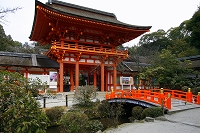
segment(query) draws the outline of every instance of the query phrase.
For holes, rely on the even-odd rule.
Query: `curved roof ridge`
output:
[[[106,12],[104,11],[98,10],[91,8],[86,7],[74,4],[69,3],[56,0],[52,0],[52,4],[56,4],[60,5],[64,6],[62,5],[66,6],[78,9],[81,10],[79,9],[91,12],[100,14],[112,17],[116,18],[115,14],[113,13]]]

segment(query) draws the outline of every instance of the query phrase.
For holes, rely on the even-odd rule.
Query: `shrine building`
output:
[[[50,0],[45,4],[35,0],[35,14],[31,33],[30,37],[29,37],[31,41],[35,41],[43,45],[43,46],[50,45],[50,47],[45,55],[59,63],[58,74],[57,73],[58,78],[58,88],[57,92],[63,92],[65,83],[70,85],[70,91],[74,91],[78,86],[83,85],[92,85],[97,86],[100,91],[108,91],[112,89],[117,89],[118,80],[116,66],[122,61],[128,57],[128,50],[118,50],[118,46],[120,46],[124,43],[128,42],[149,31],[152,26],[139,26],[127,24],[119,21],[114,14],[68,3],[60,1],[54,0]]]

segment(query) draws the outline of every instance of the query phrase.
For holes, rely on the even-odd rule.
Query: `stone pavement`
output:
[[[64,93],[59,93],[55,95],[57,96],[52,96],[51,98],[51,96],[45,99],[45,103],[45,107],[48,108],[56,106],[65,106],[67,105],[67,107],[71,107],[74,103],[73,102],[74,92],[62,92]],[[97,96],[96,99],[103,100],[105,99],[105,96],[106,92],[97,92]],[[41,98],[37,100],[40,104],[40,107],[43,108],[44,106],[44,99],[42,98]],[[66,95],[67,97],[67,104],[66,102]]]
[[[166,115],[165,116],[166,119],[171,122],[176,123],[180,123],[185,125],[194,126],[200,128],[200,113],[200,108],[191,108],[193,109],[182,110],[182,111],[177,113],[177,112],[172,114]],[[200,130],[199,128],[199,133],[200,131]]]

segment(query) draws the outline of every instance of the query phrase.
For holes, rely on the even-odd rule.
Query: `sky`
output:
[[[114,13],[119,21],[133,25],[148,26],[152,26],[149,33],[155,32],[160,29],[162,29],[166,31],[173,27],[178,27],[184,20],[189,20],[192,16],[197,10],[200,4],[200,0],[58,0],[65,2],[95,9],[112,13]],[[35,11],[35,0],[0,0],[0,9],[5,8],[21,7],[23,8],[14,13],[10,13],[4,18],[7,22],[2,23],[6,35],[11,35],[14,41],[18,41],[22,43],[29,42],[29,38],[32,28]],[[130,47],[134,45],[137,45],[141,36],[123,45]],[[43,3],[49,2],[48,0],[38,0]]]

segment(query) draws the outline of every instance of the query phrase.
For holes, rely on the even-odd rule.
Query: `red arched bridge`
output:
[[[111,92],[106,94],[106,100],[108,100],[111,102],[127,102],[140,105],[143,106],[148,107],[157,105],[158,106],[164,106],[166,109],[171,110],[172,106],[172,98],[180,100],[187,102],[198,104],[200,105],[200,93],[199,91],[198,95],[193,95],[190,88],[189,88],[187,92],[182,92],[184,91],[166,89],[160,88],[162,89],[158,89],[140,90],[121,90],[111,91]]]

